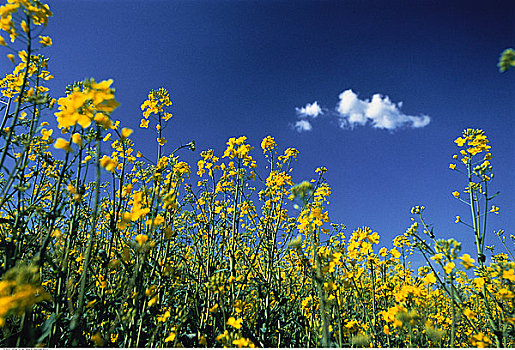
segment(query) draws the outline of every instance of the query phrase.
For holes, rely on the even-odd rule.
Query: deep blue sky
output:
[[[263,136],[272,135],[282,148],[295,147],[301,152],[292,177],[298,182],[312,178],[317,167],[326,165],[328,180],[333,190],[329,209],[331,221],[345,223],[350,231],[364,224],[379,232],[384,245],[390,245],[390,239],[410,226],[410,208],[416,204],[426,205],[429,221],[435,224],[437,236],[458,238],[472,252],[472,234],[463,226],[454,224],[455,215],[467,216],[467,208],[454,199],[450,192],[465,188],[466,180],[447,167],[457,149],[453,141],[465,127],[483,128],[491,140],[495,178],[492,188],[502,192],[495,204],[501,208],[501,215],[490,220],[490,232],[501,227],[514,234],[515,114],[515,70],[500,74],[496,66],[501,50],[515,45],[515,3],[511,1],[485,1],[479,4],[469,1],[103,1],[53,0],[50,5],[54,15],[46,31],[55,44],[45,52],[51,58],[50,69],[56,78],[52,83],[53,95],[63,95],[66,84],[89,77],[99,80],[113,78],[117,99],[122,103],[113,116],[135,130],[134,138],[139,148],[148,147],[148,140],[154,138],[152,131],[139,129],[140,107],[149,90],[165,86],[171,93],[174,117],[165,132],[168,150],[195,139],[198,151],[213,148],[221,155],[228,137],[246,135],[255,147],[255,158],[261,160],[259,144]],[[339,93],[351,88],[362,99],[371,99],[376,92],[396,103],[403,102],[401,110],[405,115],[430,115],[431,123],[423,128],[403,128],[391,131],[365,126],[343,129],[338,126],[336,109]],[[326,113],[311,121],[312,131],[298,132],[291,127],[298,120],[296,109],[316,100]],[[195,166],[199,155],[184,152],[183,156]],[[154,155],[154,145],[144,153]]]

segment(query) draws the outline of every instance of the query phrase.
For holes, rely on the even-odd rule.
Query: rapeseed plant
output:
[[[317,168],[313,179],[296,183],[291,169],[300,152],[293,147],[282,151],[273,136],[266,136],[259,145],[268,167],[264,175],[258,167],[259,154],[244,136],[230,138],[222,155],[216,155],[213,149],[201,151],[196,167],[180,160],[180,149],[196,150],[193,141],[167,153],[173,141],[164,139],[163,131],[172,117],[170,93],[164,88],[150,91],[142,106],[141,129],[155,128],[157,157],[152,161],[135,149],[131,137],[137,131],[122,127],[111,115],[118,105],[112,80],[87,79],[67,86],[65,96],[55,100],[43,83],[52,78],[46,57],[32,53],[52,45],[52,39],[34,28],[46,25],[52,13],[49,6],[37,0],[10,0],[0,8],[0,29],[8,35],[10,43],[0,33],[0,43],[19,53],[7,55],[16,67],[0,81],[0,91],[7,100],[0,131],[3,144],[0,153],[0,333],[2,346],[227,347],[310,347],[323,346],[408,347],[514,346],[515,261],[502,230],[496,233],[509,255],[496,254],[487,262],[487,216],[501,213],[488,191],[493,178],[493,158],[488,138],[482,130],[468,129],[454,141],[459,148],[449,168],[466,176],[465,187],[452,192],[452,197],[470,207],[471,218],[456,216],[456,223],[469,227],[476,241],[476,254],[462,254],[459,241],[438,239],[435,228],[425,223],[425,206],[414,206],[411,227],[393,240],[391,248],[380,246],[380,234],[365,226],[346,234],[344,225],[331,223],[328,207],[331,188],[324,177],[327,168]],[[409,260],[418,251],[427,263],[415,272]],[[56,105],[55,124],[40,121]],[[201,178],[195,185],[190,178],[195,173]]]

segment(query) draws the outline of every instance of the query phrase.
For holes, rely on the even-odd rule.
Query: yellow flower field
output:
[[[40,33],[52,15],[50,7],[36,0],[9,0],[0,9],[0,43],[16,67],[0,81],[0,89],[5,101],[2,110],[0,165],[0,345],[6,347],[494,347],[515,347],[515,260],[511,253],[485,256],[486,217],[502,213],[489,190],[494,160],[485,131],[468,128],[454,140],[457,148],[449,167],[464,184],[451,195],[470,206],[470,217],[456,217],[456,224],[468,226],[477,250],[474,254],[462,254],[460,241],[442,240],[427,222],[422,204],[412,207],[412,226],[391,242],[381,242],[381,234],[365,226],[350,233],[343,224],[331,223],[327,207],[332,189],[323,176],[328,170],[322,167],[313,171],[313,179],[296,184],[290,174],[296,159],[302,155],[294,148],[283,149],[271,136],[264,137],[260,146],[252,147],[245,136],[230,138],[222,155],[210,150],[200,152],[197,165],[181,161],[178,150],[195,150],[195,142],[177,146],[161,132],[172,116],[170,94],[165,88],[151,91],[141,106],[141,128],[155,129],[156,159],[146,159],[134,146],[130,136],[135,132],[110,116],[118,105],[113,81],[89,79],[69,85],[64,96],[55,99],[44,83],[53,78],[42,53],[53,41]],[[415,270],[409,262],[414,253],[423,257],[425,265]],[[513,251],[502,230],[496,233],[508,252]],[[55,117],[55,123],[40,122],[42,114]],[[267,164],[267,173],[258,172],[258,163]],[[196,172],[201,181],[192,180]]]

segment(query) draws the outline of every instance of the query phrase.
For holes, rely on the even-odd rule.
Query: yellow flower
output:
[[[265,153],[274,149],[277,145],[275,142],[273,137],[269,136],[268,136],[264,138],[261,143],[261,148],[262,148],[264,153]]]
[[[473,335],[471,338],[471,345],[474,347],[482,348],[489,347],[492,343],[489,337],[484,334],[483,332],[479,332],[477,335]]]
[[[163,119],[164,121],[168,121],[173,115],[170,113],[164,112]]]
[[[4,39],[2,39],[4,38],[0,36],[0,45],[2,46],[6,46],[7,45]]]
[[[398,259],[401,255],[401,254],[396,248],[392,248],[390,251],[390,253],[394,258]]]
[[[105,130],[114,128],[111,120],[106,114],[102,113],[97,113],[94,118],[95,122],[97,123],[105,129]],[[81,126],[86,127],[88,126],[81,125]]]
[[[52,134],[53,133],[53,129],[48,130],[44,128],[41,130],[42,138],[40,139],[44,140],[48,140]]]
[[[143,119],[141,119],[140,126],[142,128],[148,128],[149,124],[149,120]]]
[[[51,46],[52,45],[52,41],[50,37],[48,36],[39,36],[40,40],[39,42],[45,47]]]
[[[67,152],[71,152],[72,150],[70,146],[70,142],[67,141],[61,138],[58,138],[55,143],[54,146],[56,149],[62,149],[66,151]]]
[[[149,299],[148,306],[151,307],[157,303],[158,301],[158,296],[154,296],[150,301]]]
[[[452,191],[453,196],[456,198],[460,198],[460,193],[458,191],[454,191],[453,193]]]
[[[167,142],[167,140],[163,137],[159,138],[157,138],[157,142],[158,142],[160,146],[164,146]]]
[[[13,54],[8,54],[7,56],[9,60],[13,63],[15,63],[14,56]]]
[[[458,137],[454,142],[460,147],[462,147],[465,143],[466,141],[467,140],[460,137]]]
[[[318,167],[315,171],[316,173],[321,174],[325,173],[327,170],[327,168],[323,167]]]
[[[110,341],[113,343],[115,343],[117,340],[119,336],[119,334],[117,333],[113,334],[111,334],[110,337]]]
[[[492,207],[490,211],[492,213],[499,214],[499,207],[497,207],[494,205],[492,205]]]
[[[463,315],[467,317],[469,319],[475,319],[476,317],[476,313],[467,308],[463,311]]]
[[[160,316],[157,317],[157,322],[166,322],[166,321],[170,316],[170,310],[166,310],[165,313]]]
[[[464,254],[460,259],[462,260],[461,264],[463,265],[465,269],[468,269],[474,266],[474,259],[471,258],[469,254]]]
[[[504,300],[508,300],[513,298],[514,296],[513,292],[512,292],[508,289],[504,287],[498,291],[498,296]]]
[[[188,174],[190,171],[190,166],[185,162],[180,162],[176,164],[175,164],[173,168],[173,171],[182,175],[183,174]]]
[[[444,269],[446,273],[446,274],[450,274],[454,268],[455,267],[455,263],[453,262],[448,262],[444,267]]]
[[[452,164],[452,162],[449,166],[450,169],[455,170],[456,168],[456,164]]]
[[[169,336],[163,341],[167,342],[170,342],[175,340],[176,336],[176,335],[175,331],[171,331],[173,332],[170,332]]]
[[[125,139],[130,136],[133,132],[133,130],[128,128],[122,128],[121,137],[123,139]]]
[[[377,232],[374,232],[368,236],[367,239],[370,243],[375,244],[379,243],[380,236],[379,235]]]
[[[255,346],[249,339],[245,338],[238,338],[240,339],[233,340],[232,344],[240,348],[247,347],[254,348]]]
[[[430,283],[436,283],[436,277],[434,273],[432,272],[430,273],[429,274],[425,276],[424,281],[429,284]]]
[[[485,285],[485,279],[481,277],[480,277],[473,279],[473,282],[479,290],[481,288]]]
[[[105,155],[100,159],[100,165],[108,171],[113,172],[116,168],[118,164],[118,162]]]
[[[143,234],[138,234],[140,235],[137,235],[135,239],[137,243],[141,246],[142,245],[146,242],[147,242],[148,238],[148,236]]]
[[[241,327],[242,322],[243,322],[242,318],[235,319],[235,318],[231,316],[226,323],[226,324],[231,326],[237,329],[240,329]]]
[[[436,254],[430,258],[432,260],[439,261],[443,258],[443,254],[442,253],[438,253]]]
[[[97,299],[95,299],[93,300],[88,302],[85,307],[88,308],[92,307],[97,301]]]
[[[383,330],[383,332],[387,335],[389,335],[391,333],[390,328],[388,325],[384,325]]]
[[[207,310],[211,313],[215,313],[218,309],[219,307],[218,303],[215,303],[212,307]]]
[[[511,270],[503,271],[502,278],[506,279],[512,282],[515,282],[515,270],[513,269],[509,269]]]
[[[22,28],[22,30],[26,33],[30,32],[29,31],[29,27],[25,21],[22,21],[20,24],[20,25]]]
[[[461,217],[460,216],[456,216],[455,223],[457,223],[461,222]]]
[[[74,133],[72,136],[72,142],[80,146],[84,145],[83,144],[81,136],[79,133]]]

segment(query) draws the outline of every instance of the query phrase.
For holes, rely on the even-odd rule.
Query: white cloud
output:
[[[297,106],[296,110],[299,116],[306,117],[311,117],[315,118],[319,115],[323,114],[322,110],[320,106],[316,100],[314,103],[310,104],[309,103],[304,107],[298,108]]]
[[[306,120],[299,120],[295,123],[294,127],[297,132],[310,131],[312,130],[312,126],[310,122]]]
[[[414,116],[404,114],[399,110],[402,106],[402,102],[397,104],[391,102],[388,96],[382,96],[379,94],[374,94],[371,100],[361,100],[352,90],[348,89],[339,95],[339,102],[336,109],[338,113],[340,127],[344,128],[348,127],[352,128],[357,125],[365,125],[369,120],[374,128],[393,130],[405,126],[407,127],[418,128],[428,125],[430,121],[430,117],[426,115]]]

